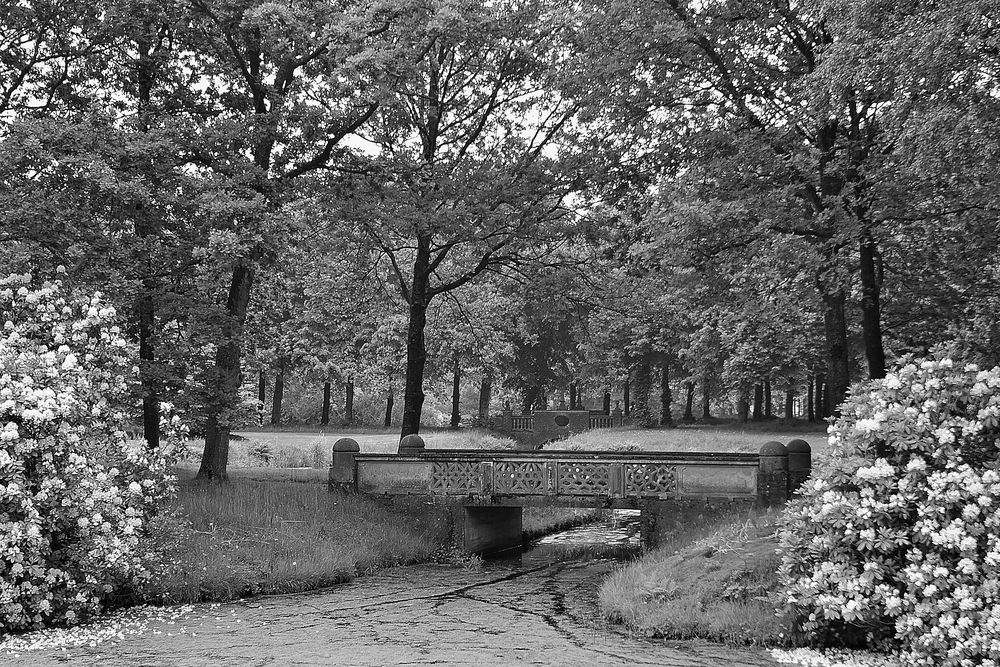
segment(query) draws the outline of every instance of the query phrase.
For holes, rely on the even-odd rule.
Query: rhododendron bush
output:
[[[72,623],[99,609],[103,600],[119,585],[133,584],[148,576],[141,540],[148,520],[160,509],[172,490],[172,453],[178,439],[167,437],[161,449],[149,452],[144,442],[128,441],[125,432],[128,382],[136,376],[127,342],[114,324],[115,312],[96,295],[88,300],[70,299],[59,282],[33,287],[30,275],[0,278],[0,631],[34,628],[51,623]]]
[[[788,506],[782,537],[782,576],[787,587],[789,609],[816,639],[846,633],[863,633],[869,643],[900,649],[911,663],[925,665],[1000,665],[1000,465],[997,458],[1000,433],[1000,369],[984,370],[945,359],[906,363],[899,370],[852,393],[830,431],[829,450],[817,464],[799,499]]]

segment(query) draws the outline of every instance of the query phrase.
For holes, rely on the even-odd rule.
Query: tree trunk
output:
[[[149,449],[157,449],[160,441],[160,381],[155,364],[155,349],[154,338],[156,330],[154,295],[159,281],[153,277],[152,253],[144,253],[144,261],[146,273],[141,282],[141,290],[138,303],[139,373],[142,395],[142,409],[143,435]],[[140,29],[136,35],[138,57],[135,68],[138,106],[137,125],[141,132],[150,132],[153,117],[157,112],[151,104],[152,92],[157,84],[157,75],[160,70],[156,65],[156,57],[151,54],[151,46],[144,30]],[[140,239],[145,240],[155,235],[160,224],[157,213],[137,204],[136,209],[135,230]],[[151,180],[160,180],[154,176]],[[142,27],[149,28],[148,24]]]
[[[155,369],[153,367],[155,360],[153,337],[155,333],[155,313],[152,293],[153,286],[151,281],[143,280],[143,292],[139,304],[139,345],[140,373],[142,393],[143,434],[149,449],[158,449],[160,438],[160,408],[158,382]]]
[[[241,380],[240,367],[242,336],[255,270],[244,260],[234,268],[227,301],[227,316],[223,322],[221,341],[216,350],[214,374],[210,387],[211,393],[206,403],[206,429],[205,446],[197,479],[224,481],[228,479],[227,471],[231,414],[238,404]]]
[[[827,416],[825,409],[826,402],[824,397],[825,377],[822,373],[817,373],[815,380],[815,394],[814,398],[815,404],[815,412],[817,420],[825,419]]]
[[[392,421],[392,416],[394,405],[394,395],[392,387],[390,385],[386,401],[386,407],[384,419],[384,428],[390,428]]]
[[[859,257],[860,261],[861,305],[863,320],[863,338],[870,379],[884,378],[886,371],[880,316],[880,283],[875,264],[876,249],[874,241],[867,233],[861,240]]]
[[[763,386],[761,382],[754,385],[753,400],[753,413],[752,420],[756,422],[763,420]]]
[[[631,399],[630,394],[631,384],[630,379],[626,379],[624,383],[623,390],[624,414],[626,416],[631,416]]]
[[[669,376],[669,364],[665,359],[661,366],[660,393],[660,415],[659,424],[664,425],[673,426],[673,420],[671,408],[672,398]]]
[[[283,360],[279,360],[279,367],[275,377],[274,389],[272,395],[272,403],[270,423],[273,425],[281,425],[281,416],[283,397],[283,391],[284,371],[285,365]]]
[[[686,394],[685,409],[683,417],[683,420],[687,422],[691,422],[695,419],[693,415],[693,404],[695,389],[694,382],[688,381],[685,384]]]
[[[710,406],[710,385],[707,374],[703,380],[702,393],[703,397],[702,412],[702,418],[705,420],[711,419]]]
[[[807,418],[808,422],[813,423],[816,421],[816,413],[814,408],[815,404],[814,399],[814,377],[811,375],[807,377]]]
[[[611,399],[612,401],[611,393],[606,391],[603,395],[602,410],[603,414],[607,415],[611,415]]]
[[[530,414],[541,397],[541,387],[534,385],[525,388],[522,398],[522,414]]]
[[[577,410],[577,386],[574,380],[570,385],[569,391],[570,401],[569,410]]]
[[[784,421],[790,423],[794,420],[794,391],[793,380],[789,377],[789,383],[785,393]]]
[[[764,379],[764,419],[771,419],[773,416],[773,409],[771,385],[769,377]]]
[[[492,399],[492,378],[491,374],[487,373],[482,376],[480,387],[478,409],[477,414],[479,424],[484,426],[489,423],[490,413],[490,407]]]
[[[344,423],[345,426],[351,426],[354,422],[354,399],[355,389],[353,377],[345,382],[345,398]]]
[[[258,376],[258,389],[257,393],[258,409],[258,424],[263,426],[264,420],[264,407],[266,399],[266,375],[264,369],[260,369]]]
[[[637,364],[635,384],[635,401],[632,413],[636,423],[645,428],[652,427],[656,423],[650,412],[651,377],[652,369],[648,357],[644,356]]]
[[[450,423],[451,428],[459,428],[461,416],[460,413],[460,393],[461,371],[458,360],[455,360],[453,370],[453,380],[452,407]]]
[[[746,423],[748,420],[750,410],[749,389],[743,386],[740,390],[737,400],[737,408],[738,418],[741,423]]]
[[[407,361],[404,394],[404,404],[401,437],[419,433],[422,408],[424,399],[423,382],[426,363],[425,331],[426,325],[426,315],[429,299],[430,261],[430,237],[425,234],[418,234],[416,251],[413,268],[413,280],[409,294],[409,318],[407,336]]]
[[[329,421],[331,405],[331,382],[327,381],[324,383],[323,394],[323,401],[321,419],[321,425],[328,425]]]
[[[823,294],[825,331],[828,354],[826,381],[829,390],[824,393],[824,405],[836,408],[845,400],[849,383],[849,356],[845,308],[846,297],[842,290],[834,294]],[[824,410],[824,416],[829,416],[831,412]]]

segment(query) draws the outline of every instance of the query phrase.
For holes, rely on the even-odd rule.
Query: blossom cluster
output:
[[[883,379],[855,389],[829,430],[829,446],[798,498],[786,510],[782,532],[782,578],[788,592],[787,606],[803,629],[819,640],[848,635],[863,636],[869,643],[902,651],[906,661],[916,665],[1000,665],[1000,412],[1000,368],[984,370],[947,359],[909,361]]]
[[[53,624],[71,624],[99,610],[104,599],[119,585],[148,578],[147,557],[141,543],[147,523],[173,492],[173,452],[179,441],[168,434],[179,422],[166,411],[164,446],[154,451],[126,437],[129,382],[136,377],[130,346],[115,323],[116,312],[97,294],[85,299],[69,297],[59,281],[33,286],[30,274],[0,278],[0,631],[22,630]]]

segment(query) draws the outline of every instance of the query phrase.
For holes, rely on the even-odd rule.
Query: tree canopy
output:
[[[72,284],[103,291],[120,312],[140,369],[134,416],[152,446],[158,441],[161,402],[177,405],[206,440],[200,476],[225,480],[230,432],[252,419],[262,390],[274,382],[273,419],[282,420],[281,387],[292,376],[314,386],[328,424],[333,386],[344,391],[344,421],[353,421],[354,391],[386,403],[385,424],[394,421],[394,393],[402,391],[401,435],[419,432],[427,397],[452,393],[452,424],[460,423],[459,389],[474,378],[480,389],[478,416],[485,417],[494,398],[530,409],[569,397],[572,406],[621,401],[641,424],[673,423],[672,402],[685,395],[687,419],[699,385],[703,411],[770,416],[772,389],[808,399],[810,419],[835,413],[852,381],[883,376],[888,359],[946,344],[988,364],[1000,361],[1000,186],[997,1],[893,3],[847,0],[814,2],[563,0],[320,2],[98,0],[92,2],[20,3],[0,11],[0,262],[43,281],[63,265]]]

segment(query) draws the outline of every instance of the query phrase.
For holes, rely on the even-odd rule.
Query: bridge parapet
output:
[[[636,504],[623,501],[717,498],[743,499],[770,504],[783,502],[789,496],[787,454],[781,443],[770,443],[766,454],[640,453],[553,451],[523,453],[506,450],[426,450],[417,455],[354,454],[354,486],[357,492],[380,495],[425,495],[466,499],[473,502],[516,502],[520,499],[548,504],[592,504],[600,506]]]

